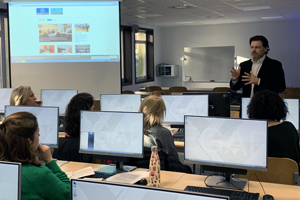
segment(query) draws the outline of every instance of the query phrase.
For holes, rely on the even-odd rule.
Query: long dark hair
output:
[[[80,127],[80,111],[83,110],[90,110],[93,105],[94,101],[94,99],[92,95],[88,93],[80,93],[76,95],[70,100],[70,101],[67,107],[65,116],[64,120],[64,124],[65,132],[72,137],[79,137]]]

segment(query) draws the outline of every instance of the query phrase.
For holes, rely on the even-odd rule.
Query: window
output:
[[[122,85],[128,85],[133,84],[133,76],[135,76],[135,83],[139,83],[146,82],[154,80],[154,58],[153,37],[153,29],[144,29],[142,28],[138,29],[136,33],[133,32],[133,28],[130,26],[121,26],[121,57]],[[134,38],[134,43],[132,39],[132,38]]]
[[[139,29],[137,33],[135,33],[135,82],[138,83],[152,81],[154,80],[154,65],[153,34],[153,30],[149,29]]]

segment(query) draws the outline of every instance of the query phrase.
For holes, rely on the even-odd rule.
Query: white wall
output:
[[[150,26],[144,25],[139,25],[140,28],[144,28],[153,29],[154,31],[154,74],[156,74],[156,65],[160,63],[161,63],[161,28],[157,27]],[[160,86],[161,84],[161,78],[159,77],[154,76],[154,81],[145,83],[139,83],[126,86],[124,86],[123,85],[122,90],[128,90],[139,91],[140,88],[152,85],[156,85]],[[132,72],[132,76],[134,80],[135,78],[135,72],[134,68],[135,66],[133,61]],[[122,23],[122,25],[128,25],[130,24],[126,24]],[[135,57],[131,58],[134,59],[134,58]]]
[[[181,63],[180,58],[184,52],[184,47],[200,47],[223,46],[235,46],[235,54],[244,57],[251,57],[249,43],[249,38],[255,35],[263,35],[268,39],[270,48],[269,57],[281,61],[285,72],[286,83],[287,87],[300,87],[299,71],[300,42],[299,38],[300,32],[300,20],[292,20],[288,21],[255,22],[221,25],[181,26],[183,27],[167,27],[161,28],[161,62],[180,65],[180,73],[178,77],[174,78],[162,78],[161,81],[162,86],[166,87],[176,85],[182,85]],[[229,86],[229,84],[205,83],[189,83],[184,85],[188,87],[199,87],[206,88],[220,86]]]

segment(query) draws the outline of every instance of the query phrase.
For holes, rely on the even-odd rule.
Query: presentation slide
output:
[[[101,111],[116,111],[133,112],[137,112],[139,108],[141,101],[141,95],[133,94],[122,94],[118,95],[100,95]]]
[[[17,112],[27,112],[31,113],[36,116],[38,123],[40,136],[39,139],[39,144],[49,145],[49,146],[53,147],[57,147],[58,145],[58,107],[52,107],[22,106],[5,106],[5,117]]]
[[[0,162],[0,189],[1,199],[7,200],[11,199],[12,200],[18,200],[19,195],[19,181],[21,181],[21,173],[19,173],[19,168],[20,166],[16,164],[9,164]]]
[[[183,123],[184,121],[184,115],[208,116],[209,105],[207,104],[209,103],[208,99],[208,95],[162,95],[162,97],[166,106],[166,114],[162,121],[165,123]]]
[[[81,111],[80,130],[80,151],[99,152],[103,155],[123,154],[127,154],[133,157],[137,157],[143,155],[143,113],[108,112]]]
[[[59,107],[59,113],[60,115],[64,115],[66,110],[66,108],[73,96],[74,96],[77,94],[77,90],[41,90],[41,99],[43,102],[43,106],[48,106]]]
[[[14,88],[0,88],[0,112],[4,112],[4,109],[5,105],[10,105],[10,100],[11,92],[12,92]]]
[[[285,122],[286,121],[287,121],[291,122],[294,125],[297,130],[299,130],[299,99],[283,99],[285,102],[288,108],[289,113],[288,111]],[[243,97],[241,101],[242,101],[241,108],[241,118],[243,118],[247,119],[248,117],[247,111],[247,107],[249,104],[251,100],[251,98],[247,97]]]
[[[17,2],[9,3],[10,40],[11,50],[11,63],[30,63],[53,62],[119,62],[120,58],[119,21],[119,1],[88,1],[58,2]]]
[[[207,117],[185,116],[185,160],[197,161],[205,163],[212,163],[218,166],[226,165],[231,166],[261,168],[267,168],[267,121],[261,120],[235,119],[231,119]]]
[[[98,200],[101,195],[104,199],[115,200],[144,200],[155,199],[160,200],[164,199],[173,200],[223,200],[227,199],[227,198],[206,194],[196,193],[192,194],[190,193],[186,193],[183,191],[168,190],[166,189],[162,190],[158,188],[142,188],[138,187],[114,184],[112,183],[90,182],[83,180],[72,180],[72,200],[83,200],[81,199],[89,200]]]

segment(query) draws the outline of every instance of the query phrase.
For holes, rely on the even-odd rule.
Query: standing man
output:
[[[238,69],[236,71],[233,66],[231,71],[231,77],[230,86],[232,90],[236,90],[243,89],[242,97],[253,97],[254,93],[260,90],[267,89],[273,91],[277,93],[285,91],[286,86],[284,73],[281,62],[271,59],[267,55],[269,48],[268,40],[263,36],[258,35],[250,38],[250,47],[252,59],[241,63]]]

